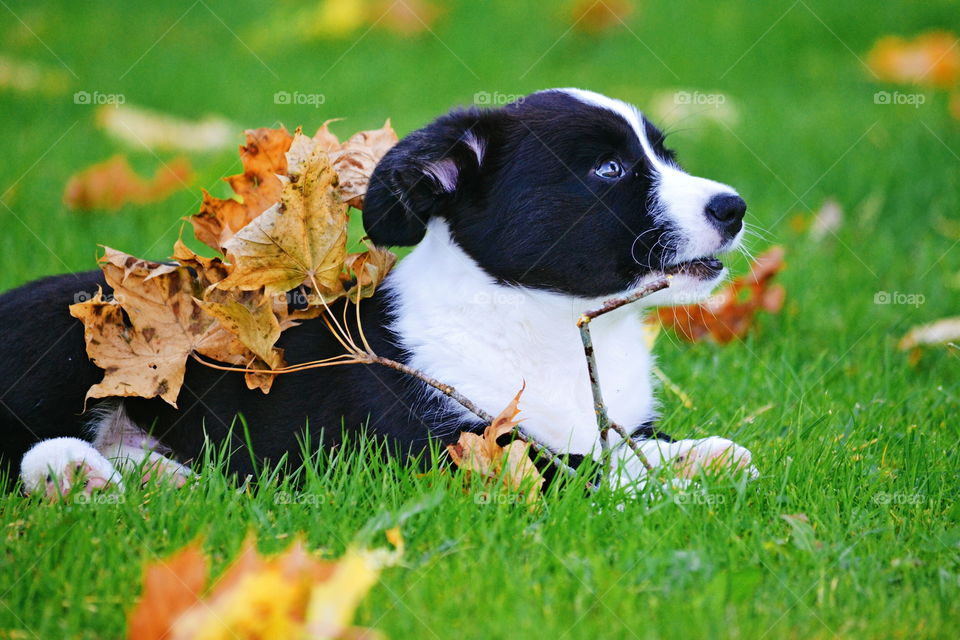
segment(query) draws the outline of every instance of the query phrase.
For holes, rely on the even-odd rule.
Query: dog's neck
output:
[[[591,394],[582,345],[576,325],[578,315],[598,302],[556,293],[497,283],[453,241],[446,224],[440,220],[431,221],[426,238],[398,265],[385,284],[394,317],[392,328],[409,355],[411,365],[446,383],[450,384],[491,414],[499,413],[526,382],[520,406],[525,429],[550,447],[574,453],[589,453],[598,441]],[[630,428],[652,419],[654,411],[650,375],[650,359],[637,310],[625,308],[597,319],[592,325],[593,340],[611,418]],[[457,407],[452,407],[456,419],[470,419]],[[449,428],[456,429],[459,422],[455,419]]]

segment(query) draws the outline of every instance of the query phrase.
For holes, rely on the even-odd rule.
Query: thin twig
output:
[[[453,386],[443,383],[412,367],[397,361],[370,353],[362,353],[357,356],[365,361],[385,366],[415,378],[436,389],[458,403],[483,421],[488,424],[493,422],[495,417],[477,406],[470,400],[457,391]],[[555,453],[528,435],[518,425],[515,429],[520,438],[529,444],[534,451],[545,458],[566,476],[575,477],[576,471],[568,465]],[[592,483],[588,483],[588,487],[594,489]]]
[[[598,308],[584,312],[577,321],[586,359],[601,446],[606,455],[609,451],[608,435],[611,429],[618,433],[639,458],[648,471],[653,470],[645,456],[623,427],[610,420],[602,394],[597,363],[589,327],[590,322],[594,319],[628,304],[632,303],[670,286],[672,276],[668,275],[647,285],[628,295],[607,300]],[[609,463],[609,456],[604,456]]]

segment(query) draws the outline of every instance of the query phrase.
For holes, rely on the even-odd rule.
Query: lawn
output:
[[[960,122],[948,115],[948,92],[880,84],[863,62],[878,37],[960,27],[955,2],[916,3],[644,1],[628,19],[597,36],[572,28],[566,3],[450,1],[429,31],[406,37],[382,28],[323,38],[305,36],[293,2],[84,2],[0,2],[0,58],[37,63],[60,90],[20,91],[0,87],[0,176],[0,287],[6,289],[42,275],[94,268],[98,243],[157,260],[167,257],[184,217],[198,210],[201,186],[225,196],[220,178],[240,169],[235,149],[193,154],[194,182],[165,201],[111,212],[69,212],[60,201],[69,175],[121,152],[145,175],[176,155],[123,146],[96,127],[94,106],[74,103],[74,91],[121,95],[129,103],[192,119],[216,113],[244,128],[282,124],[310,129],[335,116],[340,134],[380,125],[389,116],[401,135],[483,91],[494,99],[553,86],[583,86],[648,107],[660,103],[658,115],[687,169],[736,186],[749,204],[750,249],[785,245],[787,302],[781,314],[763,316],[747,339],[724,346],[685,343],[663,334],[656,345],[660,366],[694,402],[688,409],[673,392],[662,391],[665,430],[681,437],[723,434],[752,449],[762,477],[750,484],[719,479],[703,493],[627,501],[618,495],[552,491],[538,508],[478,502],[475,489],[356,453],[318,463],[298,489],[281,480],[239,492],[210,464],[195,490],[132,489],[115,501],[49,504],[12,494],[0,496],[0,638],[119,638],[140,587],[141,566],[199,536],[219,569],[233,557],[248,530],[257,533],[265,550],[279,549],[298,535],[327,555],[338,556],[369,519],[426,500],[433,506],[405,520],[406,561],[385,573],[358,610],[358,622],[397,638],[956,637],[960,613],[960,482],[957,461],[960,362],[956,350],[930,349],[912,364],[896,342],[913,325],[960,313]],[[829,197],[845,211],[845,223],[818,240],[803,227]],[[713,119],[713,104],[690,110],[661,108],[677,91],[721,100],[737,118]],[[882,90],[924,95],[923,105],[877,104],[873,94]],[[277,91],[324,94],[320,106],[274,103]]]

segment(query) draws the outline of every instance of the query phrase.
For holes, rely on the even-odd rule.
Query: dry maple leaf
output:
[[[402,538],[397,530],[390,530],[387,537],[395,546],[396,550],[348,548],[343,557],[335,561],[321,560],[307,551],[299,541],[277,556],[265,557],[259,553],[253,540],[248,538],[238,556],[201,599],[200,593],[206,578],[206,562],[195,545],[171,559],[148,567],[144,592],[130,617],[130,640],[285,640],[292,638],[326,638],[359,637],[365,630],[351,626],[357,606],[378,579],[381,570],[398,562],[403,552]]]
[[[504,448],[496,442],[501,436],[511,433],[517,426],[518,405],[523,389],[521,389],[510,403],[485,429],[482,436],[467,432],[462,432],[457,443],[446,447],[457,467],[469,472],[477,473],[486,478],[501,481],[508,488],[515,491],[528,488],[527,501],[532,502],[538,498],[544,479],[528,456],[530,444],[517,440],[512,441]]]
[[[397,144],[398,138],[388,119],[381,128],[356,133],[343,143],[339,151],[331,153],[331,162],[339,177],[339,193],[346,203],[358,209],[362,209],[364,196],[367,190],[369,179],[375,167],[390,148]]]
[[[199,212],[190,218],[197,239],[221,253],[226,242],[251,221],[279,201],[283,185],[277,176],[287,174],[286,154],[294,138],[283,128],[277,129],[262,128],[246,131],[246,145],[240,147],[240,151],[243,173],[226,178],[238,199],[218,199],[203,190],[203,201]]]
[[[207,579],[207,562],[198,543],[194,542],[183,548],[168,558],[146,566],[143,573],[143,590],[138,603],[128,616],[129,640],[163,640],[169,638],[172,622],[199,601]]]
[[[192,170],[188,159],[181,157],[158,169],[150,180],[146,180],[135,173],[124,156],[117,155],[104,162],[93,165],[70,177],[64,190],[63,203],[72,210],[100,210],[115,211],[127,204],[145,204],[163,200],[176,191],[186,187],[192,176]]]
[[[297,130],[287,156],[290,173],[294,173],[294,168],[306,161],[316,149],[320,148],[328,152],[331,163],[339,178],[338,191],[343,201],[357,209],[362,209],[364,196],[367,190],[370,176],[376,166],[389,149],[397,143],[398,138],[388,119],[381,128],[358,132],[341,144],[338,139],[328,128],[329,120],[322,125],[311,139]]]
[[[782,308],[785,292],[782,286],[771,284],[772,279],[784,266],[784,249],[778,246],[766,250],[753,264],[750,273],[740,277],[701,304],[659,308],[656,316],[663,325],[672,328],[684,339],[693,342],[710,338],[722,344],[744,336],[751,328],[755,314],[760,309],[774,314]]]
[[[345,264],[348,274],[353,274],[353,278],[344,283],[349,287],[346,293],[347,298],[354,301],[372,296],[378,286],[395,264],[397,260],[397,256],[388,250],[377,247],[365,237],[363,241],[367,248],[365,252],[350,254],[345,257]]]
[[[108,248],[100,263],[107,282],[114,292],[114,300],[106,301],[100,292],[91,300],[71,305],[70,312],[84,323],[87,352],[93,362],[105,371],[103,380],[88,390],[87,398],[140,396],[149,398],[159,396],[174,407],[183,380],[186,358],[202,346],[201,338],[214,320],[204,314],[195,299],[200,293],[196,280],[187,268],[177,265],[149,262]]]
[[[337,175],[330,164],[326,151],[317,147],[296,170],[303,173],[293,173],[283,188],[281,202],[255,218],[223,246],[234,269],[218,286],[225,289],[256,290],[263,288],[267,294],[282,293],[304,285],[324,299],[339,297],[343,292],[340,276],[346,254],[347,228],[347,207],[336,194]]]
[[[274,346],[283,330],[295,325],[288,316],[286,298],[282,296],[267,296],[261,291],[221,290],[216,285],[230,274],[230,266],[218,258],[208,258],[197,255],[179,239],[175,245],[173,258],[182,265],[193,269],[204,298],[196,301],[206,313],[218,321],[208,327],[201,340],[202,347],[200,353],[217,361],[246,368],[276,369],[285,365],[282,350]],[[244,373],[248,388],[268,393],[275,379],[274,375],[248,372]]]
[[[88,390],[86,398],[119,397],[159,397],[175,407],[184,376],[187,358],[194,352],[218,361],[247,366],[256,361],[257,356],[241,339],[261,347],[256,338],[265,323],[259,316],[245,325],[240,311],[230,308],[237,319],[235,324],[220,325],[215,316],[204,312],[201,283],[218,265],[212,260],[210,270],[198,273],[182,265],[150,262],[107,248],[100,264],[107,282],[113,290],[113,299],[107,301],[100,291],[93,299],[69,306],[71,314],[83,322],[88,357],[105,372],[103,380]],[[229,317],[231,312],[216,307],[222,316]],[[282,353],[266,362],[281,362]]]
[[[880,80],[899,83],[907,83],[942,88],[954,87],[960,77],[960,49],[957,35],[947,31],[932,31],[916,36],[912,41],[895,36],[888,36],[878,40],[867,56],[868,65]]]
[[[367,243],[368,252],[346,254],[348,206],[338,193],[339,177],[330,162],[335,159],[350,178],[348,196],[358,204],[375,163],[397,139],[388,122],[382,129],[360,132],[342,144],[330,130],[327,121],[311,139],[297,130],[295,138],[282,129],[247,131],[247,145],[241,148],[245,173],[227,179],[242,201],[218,200],[205,193],[201,211],[191,219],[198,238],[215,249],[224,251],[230,260],[198,256],[179,239],[174,248],[175,265],[149,262],[109,249],[100,263],[115,294],[111,301],[99,296],[71,307],[71,313],[84,322],[88,357],[105,371],[103,380],[88,391],[88,398],[137,396],[160,397],[175,407],[188,357],[199,355],[244,370],[247,386],[267,393],[284,363],[283,352],[275,346],[282,331],[323,312],[327,303],[348,295],[355,301],[371,295],[396,261],[394,254]],[[302,286],[307,290],[309,307],[290,313],[285,294]]]

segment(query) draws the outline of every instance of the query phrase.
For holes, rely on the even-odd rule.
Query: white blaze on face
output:
[[[634,131],[654,172],[657,205],[652,215],[671,230],[669,241],[675,253],[669,263],[677,263],[710,256],[736,248],[739,244],[743,231],[730,241],[726,241],[707,218],[705,210],[709,200],[718,195],[738,195],[732,187],[718,182],[690,175],[657,155],[647,137],[642,116],[634,106],[594,92],[571,88],[560,90],[583,102],[614,112],[625,120]]]

